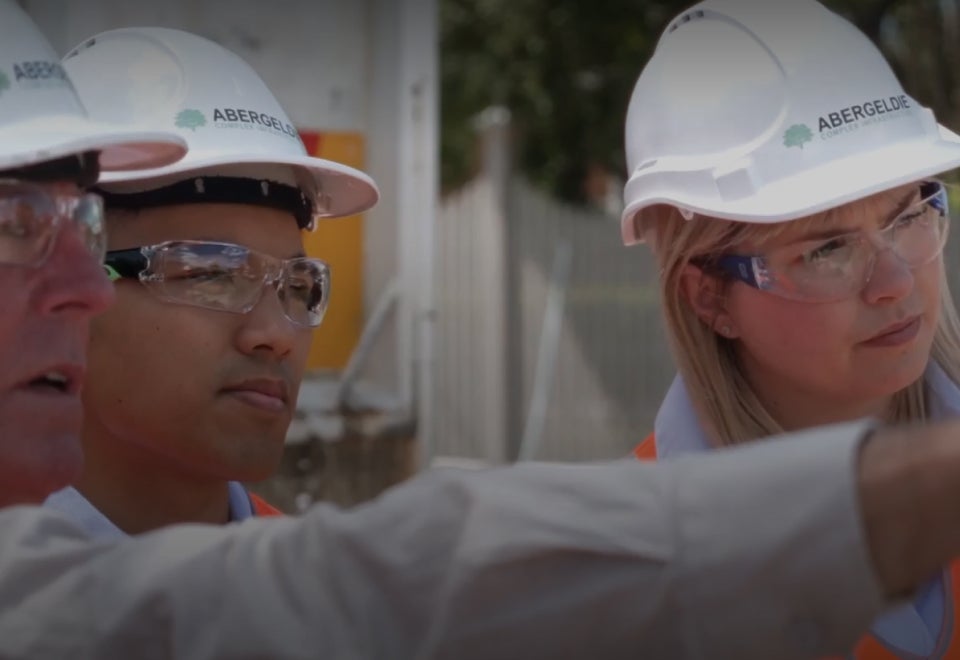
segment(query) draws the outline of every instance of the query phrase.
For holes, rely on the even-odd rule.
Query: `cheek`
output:
[[[0,364],[4,365],[5,370],[11,370],[19,360],[18,356],[23,349],[22,342],[23,335],[30,327],[26,306],[16,304],[8,305],[5,301],[0,318]],[[4,379],[0,375],[0,380]]]
[[[939,258],[938,260],[915,271],[915,287],[923,301],[925,313],[933,320],[937,319],[939,315],[943,265]]]
[[[93,399],[98,405],[123,406],[147,417],[166,406],[163,402],[173,398],[182,402],[191,400],[190,392],[202,387],[213,379],[210,370],[215,367],[220,353],[214,340],[216,326],[207,319],[198,318],[194,310],[132,295],[123,295],[112,309],[94,321],[90,340],[89,365]]]
[[[36,330],[37,322],[41,320],[31,309],[30,300],[32,293],[25,282],[16,281],[9,283],[4,281],[0,290],[0,299],[3,303],[0,307],[0,355],[5,356],[0,363],[8,370],[13,364],[6,356],[16,360],[23,347],[19,345],[22,337]]]
[[[300,333],[295,342],[292,353],[293,361],[294,366],[301,369],[305,368],[308,357],[312,344],[314,332],[309,330],[305,330]]]
[[[313,331],[307,330],[303,330],[297,337],[293,345],[289,356],[285,361],[290,374],[295,375],[295,382],[298,389],[306,368],[314,335]]]
[[[730,307],[731,316],[740,332],[740,340],[743,348],[761,362],[770,362],[782,364],[794,363],[799,364],[835,360],[848,349],[856,319],[854,306],[845,303],[827,304],[810,304],[782,299],[758,292],[750,292],[738,300],[733,298]]]

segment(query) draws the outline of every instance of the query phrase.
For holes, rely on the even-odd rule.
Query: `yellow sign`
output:
[[[324,259],[331,267],[331,292],[329,306],[322,325],[315,331],[308,359],[307,370],[338,369],[344,368],[359,339],[363,326],[363,215],[343,218],[320,220],[315,231],[304,234],[305,249],[308,255]],[[354,132],[302,132],[301,136],[310,155],[331,160],[360,169],[364,167],[365,140],[362,134]]]

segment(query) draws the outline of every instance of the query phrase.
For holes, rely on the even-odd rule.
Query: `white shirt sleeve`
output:
[[[484,472],[436,471],[410,481],[374,502],[347,512],[320,505],[300,518],[257,519],[224,528],[184,526],[124,540],[91,541],[57,513],[32,507],[0,511],[0,658],[302,658],[352,659],[631,658],[805,658],[848,649],[884,605],[864,548],[856,500],[854,455],[866,425],[856,424],[808,433],[805,437],[681,459],[660,466],[633,461],[583,466],[528,464]]]

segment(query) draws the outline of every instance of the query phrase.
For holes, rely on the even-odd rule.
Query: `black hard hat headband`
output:
[[[186,204],[209,203],[246,204],[267,207],[291,213],[301,229],[312,228],[314,215],[312,204],[306,195],[296,187],[272,181],[247,178],[222,176],[198,176],[156,189],[130,193],[109,192],[98,188],[93,190],[103,197],[107,208],[134,210],[145,208]]]

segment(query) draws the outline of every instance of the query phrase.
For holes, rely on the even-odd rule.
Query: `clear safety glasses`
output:
[[[95,194],[58,192],[50,186],[17,181],[0,179],[0,264],[19,265],[38,267],[44,264],[49,256],[61,226],[65,224],[79,233],[90,252],[98,261],[103,258],[105,248],[104,215],[102,200]]]
[[[305,257],[279,259],[236,244],[205,241],[170,241],[152,245],[106,252],[105,269],[113,281],[122,278],[138,279],[155,297],[168,302],[243,314],[253,309],[260,299],[265,286],[275,290],[287,318],[295,324],[306,327],[315,327],[320,325],[327,307],[330,282],[329,268],[322,260]]]
[[[879,252],[888,249],[912,270],[932,262],[941,252],[946,241],[948,226],[948,198],[944,185],[936,180],[920,183],[919,200],[902,211],[881,229],[873,231],[857,231],[820,239],[802,241],[774,249],[762,255],[725,255],[718,258],[705,260],[705,266],[713,267],[749,285],[782,297],[809,302],[829,302],[842,300],[858,294],[870,279]]]

